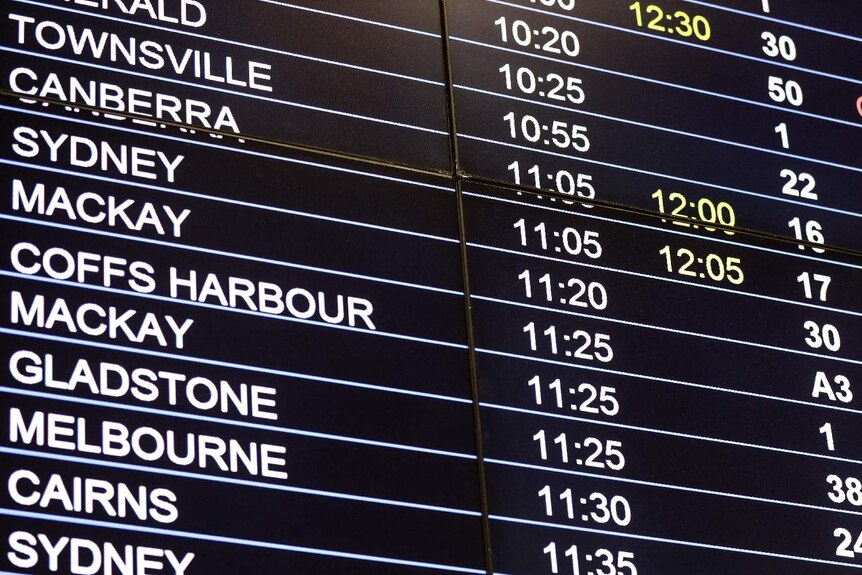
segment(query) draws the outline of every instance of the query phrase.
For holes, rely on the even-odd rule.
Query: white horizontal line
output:
[[[476,348],[476,352],[499,356],[560,366],[576,370],[581,369],[594,372],[605,373],[639,379],[714,391],[736,395],[765,399],[787,403],[840,411],[857,414],[862,413],[858,410],[837,406],[826,405],[783,397],[769,395],[729,388],[725,388],[673,379],[604,368],[545,359],[482,348]]]
[[[193,307],[238,314],[278,321],[283,321],[327,329],[331,329],[366,335],[370,335],[458,349],[468,349],[467,345],[396,333],[323,322],[236,308],[153,294],[146,294],[133,291],[92,285],[65,280],[61,280],[0,270],[0,277],[8,277],[33,282],[57,285],[91,291],[175,304],[181,306]]]
[[[573,21],[665,42],[680,46],[684,46],[728,56],[783,68],[855,84],[862,84],[862,79],[855,78],[833,74],[813,69],[798,66],[784,62],[743,54],[698,43],[661,36],[655,34],[567,15],[552,13],[536,8],[514,4],[500,0],[485,0],[492,3],[503,5],[526,11],[534,12],[562,19]]]
[[[514,518],[490,514],[489,519],[530,525],[563,529],[573,531],[591,533],[653,542],[673,544],[683,546],[753,555],[821,564],[850,567],[862,569],[862,565],[858,565],[820,559],[739,548],[701,543],[665,538],[617,532],[607,530],[564,525],[554,523]]]
[[[858,312],[832,308],[804,302],[799,302],[748,292],[738,291],[721,287],[689,282],[673,278],[669,278],[593,264],[549,256],[540,255],[481,244],[468,242],[467,246],[486,250],[567,264],[575,266],[605,271],[682,285],[694,287],[771,301],[800,306],[854,316],[862,318],[862,312]]]
[[[806,30],[833,36],[858,42],[862,42],[862,38],[842,33],[811,26],[791,21],[779,19],[761,14],[749,12],[698,0],[681,0],[689,3],[702,5],[716,9],[743,15],[784,25],[795,27]]]
[[[737,249],[741,248],[770,253],[786,257],[809,260],[831,265],[855,269],[862,269],[862,265],[853,264],[814,256],[810,256],[788,251],[769,248],[748,243],[736,242],[712,236],[703,236],[679,230],[664,228],[652,225],[647,225],[625,220],[617,219],[584,213],[579,213],[572,210],[557,208],[501,198],[470,192],[464,192],[464,194],[493,200],[505,203],[527,206],[540,210],[562,213],[570,217],[577,217],[602,221],[660,232],[664,234],[681,236],[705,241],[733,246]]]
[[[55,56],[4,46],[0,46],[0,51],[29,56],[39,59],[57,61],[90,68],[98,69],[120,74],[133,76],[211,91],[282,105],[377,123],[415,130],[440,135],[448,136],[449,132],[405,123],[388,120],[301,103],[253,94],[186,81],[128,70],[124,70],[103,65]],[[72,105],[76,103],[57,100],[53,100],[59,103]],[[20,96],[26,98],[28,94],[20,94]]]
[[[356,388],[445,401],[463,404],[471,404],[473,400],[433,393],[412,390],[400,387],[396,388],[360,382],[276,369],[192,356],[136,348],[94,341],[89,341],[51,334],[40,333],[8,328],[0,327],[0,334],[46,341],[58,342],[87,348],[91,347],[140,355],[181,361],[190,363],[235,369],[256,373],[294,379],[303,379],[311,381]]]
[[[196,198],[215,202],[301,217],[311,219],[400,234],[432,240],[458,244],[460,240],[425,233],[340,218],[250,202],[232,198],[214,196],[159,186],[89,174],[51,167],[0,158],[0,163],[40,171],[44,171],[79,177],[99,181],[113,183],[149,190]]]
[[[802,508],[851,515],[862,515],[862,511],[847,510],[774,499],[756,497],[728,492],[709,490],[669,484],[599,474],[509,461],[490,458],[485,458],[483,463],[488,463],[506,466],[581,477],[586,477],[614,482],[673,490],[722,497]]]
[[[539,416],[551,419],[559,419],[567,421],[573,421],[603,427],[607,427],[680,438],[771,452],[846,463],[857,465],[862,465],[862,460],[820,454],[765,445],[697,435],[632,425],[606,421],[596,420],[560,414],[553,414],[539,411],[482,402],[480,406],[491,408],[504,411]]]
[[[389,558],[365,554],[352,553],[285,544],[266,542],[163,528],[131,525],[72,517],[0,508],[0,515],[68,524],[73,524],[165,536],[267,549],[373,562],[439,570],[447,570],[484,575],[485,570],[434,564],[416,561]]]
[[[31,0],[13,0],[17,2],[104,20],[118,22],[124,26],[136,26],[235,46],[331,65],[363,71],[445,87],[445,83],[383,70],[376,69],[307,55],[218,37],[195,33],[189,31],[150,24],[72,8],[57,6]],[[350,20],[356,20],[366,23],[373,23],[378,25],[438,38],[439,36],[432,34],[354,18],[307,8],[274,2],[269,3],[277,4],[311,12],[315,12]]]
[[[454,84],[455,88],[491,96],[543,107],[560,110],[570,113],[588,116],[645,128],[672,134],[768,154],[809,162],[839,169],[862,173],[862,168],[810,157],[784,152],[710,136],[665,127],[607,115],[576,108],[509,95],[458,84]]]
[[[0,213],[0,220],[13,221],[30,225],[59,229],[93,235],[132,241],[138,243],[163,246],[185,251],[215,255],[260,263],[275,265],[287,268],[315,272],[384,284],[400,286],[450,295],[463,296],[463,292],[441,288],[358,274],[305,265],[279,260],[229,252],[185,244],[126,235],[102,230],[98,230],[10,215]]]
[[[281,2],[273,0],[259,0],[259,1],[320,14],[331,16],[338,18],[359,22],[397,30],[421,35],[431,37],[436,39],[440,39],[440,34],[418,30],[387,23],[340,14],[291,4],[285,2]]]
[[[728,100],[779,111],[813,118],[857,128],[862,128],[862,124],[855,122],[807,112],[800,110],[757,101],[678,84],[585,64],[574,61],[570,61],[543,55],[504,47],[450,35],[450,40],[471,44],[491,49],[578,68],[586,69],[654,84]]]
[[[74,176],[97,181],[120,184],[127,186],[208,200],[283,213],[299,215],[382,229],[391,229],[403,233],[431,239],[440,239],[446,241],[458,241],[452,239],[434,235],[365,223],[296,211],[278,207],[239,200],[235,198],[214,196],[186,191],[178,189],[132,181],[41,165],[0,158],[0,163],[37,170]],[[276,158],[282,161],[341,173],[345,173],[443,191],[449,193],[454,193],[454,189],[421,182],[344,168],[332,165],[320,164],[283,156]],[[242,152],[231,148],[223,148],[222,151],[231,152]],[[59,116],[52,116],[61,121],[67,119]],[[102,126],[110,129],[110,126]]]
[[[807,208],[826,211],[854,217],[862,218],[862,212],[856,212],[825,206],[805,203],[799,201],[765,195],[736,188],[652,171],[628,166],[591,159],[584,157],[530,147],[471,135],[459,132],[458,137],[506,147],[583,162],[618,169],[625,171],[659,177],[696,185],[708,187],[760,198],[792,204]]]
[[[555,308],[524,303],[486,296],[477,295],[473,292],[470,297],[474,299],[557,314],[579,317],[607,323],[612,323],[653,330],[701,338],[728,343],[787,353],[794,355],[802,355],[824,359],[862,365],[862,360],[828,355],[778,346],[708,334],[637,322],[567,310],[563,310]]]
[[[475,460],[476,456],[467,454],[417,446],[345,436],[258,423],[207,416],[163,409],[129,405],[118,403],[15,388],[0,385],[0,393],[96,407],[162,416],[174,419],[181,419],[256,430],[303,437],[307,437],[366,446],[443,456],[461,459]]]
[[[11,455],[56,461],[60,461],[106,468],[119,469],[158,475],[195,479],[217,483],[230,484],[269,490],[303,494],[345,500],[379,504],[471,516],[481,516],[481,513],[453,508],[378,498],[284,485],[203,474],[156,467],[108,461],[22,449],[0,446],[0,453]]]
[[[70,123],[86,125],[109,130],[129,133],[152,138],[178,142],[184,144],[220,150],[226,152],[296,164],[318,167],[334,171],[374,177],[380,179],[399,182],[452,192],[452,188],[381,175],[291,158],[284,156],[225,146],[179,137],[131,129],[120,126],[67,117],[40,111],[27,109],[4,105],[0,105],[0,110],[47,118],[56,121],[64,121]]]

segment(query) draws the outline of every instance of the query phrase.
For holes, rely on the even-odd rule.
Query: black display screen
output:
[[[862,570],[862,293],[862,2],[855,0],[670,0],[660,3],[584,0],[6,0],[0,34],[0,174],[0,295],[0,476],[1,573],[106,575],[466,573],[508,575],[846,574]]]

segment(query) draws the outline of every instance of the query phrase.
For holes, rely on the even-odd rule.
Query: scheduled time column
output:
[[[750,573],[788,569],[800,573],[843,573],[858,566],[858,554],[845,541],[860,529],[858,482],[862,453],[854,439],[862,429],[856,386],[860,377],[862,325],[858,297],[862,268],[858,258],[804,254],[791,243],[766,242],[728,230],[665,227],[660,217],[644,217],[548,196],[473,184],[463,184],[470,293],[478,367],[480,413],[495,571],[501,573],[689,573],[695,564],[701,573]]]

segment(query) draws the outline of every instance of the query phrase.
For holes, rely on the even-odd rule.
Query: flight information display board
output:
[[[862,205],[862,0],[670,0],[660,3],[596,0],[236,0],[7,0],[0,29],[0,162],[4,192],[0,204],[0,355],[4,367],[0,391],[0,573],[116,575],[282,573],[580,575],[862,574]]]

